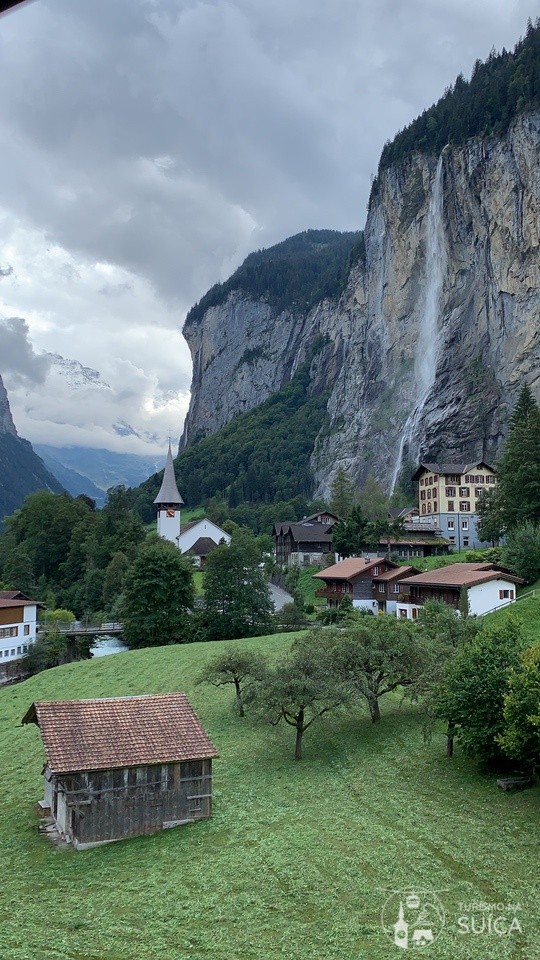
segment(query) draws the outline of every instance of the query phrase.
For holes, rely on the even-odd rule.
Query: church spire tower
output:
[[[170,441],[161,487],[154,501],[157,508],[157,532],[160,537],[173,543],[179,548],[179,541],[181,521],[181,507],[184,503],[177,487]]]

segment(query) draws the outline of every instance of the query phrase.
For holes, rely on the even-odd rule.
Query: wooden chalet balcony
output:
[[[335,588],[325,587],[324,588],[320,588],[315,591],[315,596],[318,597],[324,598],[328,600],[336,600],[340,601],[348,596],[352,598],[352,594],[347,591],[336,590]]]

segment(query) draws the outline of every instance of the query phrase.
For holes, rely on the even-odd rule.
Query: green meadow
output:
[[[401,953],[382,933],[381,909],[394,890],[435,890],[446,910],[446,922],[437,940],[424,951],[427,959],[533,960],[540,956],[539,844],[540,788],[513,794],[498,790],[493,775],[483,775],[458,752],[451,762],[445,758],[442,728],[426,746],[417,709],[397,698],[382,700],[383,718],[375,727],[361,708],[316,724],[306,733],[304,761],[293,762],[293,730],[261,726],[233,715],[231,690],[197,686],[194,681],[203,663],[220,648],[220,644],[195,644],[129,652],[49,670],[25,682],[0,691],[0,741],[3,799],[0,833],[2,915],[0,957],[10,960],[325,960],[387,960]],[[214,814],[208,821],[80,852],[56,848],[38,832],[34,803],[42,796],[43,752],[38,728],[19,724],[32,700],[139,694],[186,690],[221,755],[214,765]],[[519,904],[519,933],[459,933],[458,920],[473,901]],[[290,634],[239,641],[243,645],[276,655],[288,649]]]

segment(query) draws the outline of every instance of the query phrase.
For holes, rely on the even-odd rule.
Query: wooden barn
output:
[[[212,759],[218,755],[184,693],[167,694],[67,701],[42,701],[33,703],[21,722],[39,725],[46,753],[44,800],[39,803],[43,814],[52,818],[60,835],[78,849],[193,822],[210,816],[212,796]]]

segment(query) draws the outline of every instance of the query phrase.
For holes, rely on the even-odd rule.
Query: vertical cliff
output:
[[[312,361],[312,385],[329,389],[328,422],[316,443],[312,458],[318,493],[326,493],[335,468],[342,463],[360,483],[370,472],[390,490],[405,458],[495,458],[499,450],[514,397],[525,380],[540,400],[540,285],[539,264],[540,187],[540,112],[519,115],[502,136],[473,138],[458,147],[447,146],[438,157],[416,152],[383,171],[374,184],[365,231],[365,252],[352,267],[340,298],[320,301],[304,313],[274,312],[270,303],[232,291],[224,303],[211,307],[186,335],[194,358],[193,392],[185,439],[212,432],[280,388],[317,336],[325,345]]]

